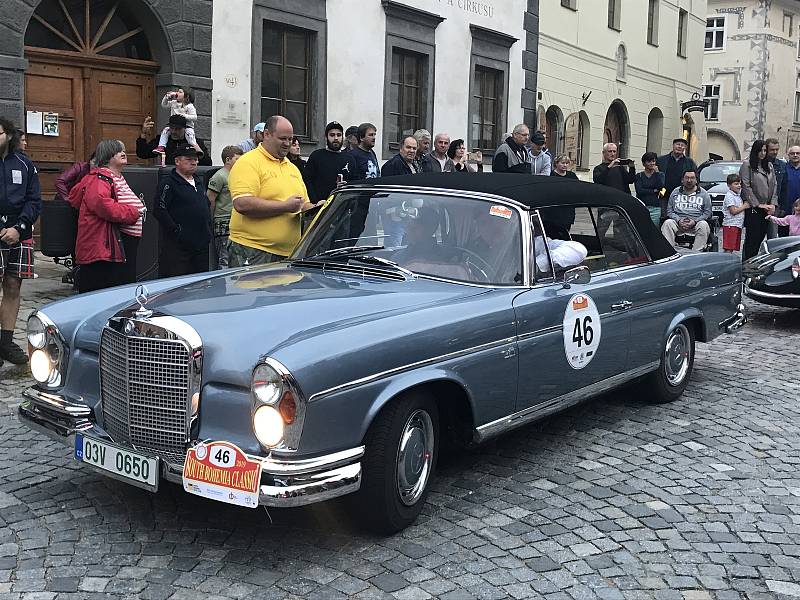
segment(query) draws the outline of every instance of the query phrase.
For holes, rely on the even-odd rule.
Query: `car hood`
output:
[[[487,292],[487,288],[418,278],[399,281],[341,275],[327,271],[299,269],[283,263],[265,267],[214,274],[151,294],[145,307],[155,313],[177,317],[191,325],[202,338],[206,352],[215,355],[220,368],[233,369],[235,365],[252,365],[260,356],[277,352],[281,347],[325,333],[407,313],[417,314],[428,307],[452,304],[461,299]],[[98,352],[100,333],[111,313],[103,311],[84,321],[76,333],[75,346],[94,352]],[[129,316],[137,306],[131,293],[129,302],[117,313]]]
[[[720,183],[716,182],[709,182],[705,183],[701,183],[701,187],[707,191],[711,195],[715,195],[719,194],[724,195],[727,193],[728,189],[727,183],[723,182]]]

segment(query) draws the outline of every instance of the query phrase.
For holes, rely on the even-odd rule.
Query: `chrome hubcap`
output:
[[[685,325],[678,325],[670,334],[667,340],[664,355],[664,366],[666,379],[671,386],[678,386],[683,382],[688,372],[691,355],[691,337],[688,330]]]
[[[415,410],[407,420],[402,433],[398,450],[396,467],[397,477],[397,489],[402,503],[407,506],[415,504],[423,494],[430,474],[433,457],[434,441],[434,433],[432,421],[430,416],[425,410]]]

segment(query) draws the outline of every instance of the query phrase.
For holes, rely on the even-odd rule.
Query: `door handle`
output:
[[[622,301],[615,303],[610,306],[613,311],[620,311],[629,309],[633,304],[630,300],[623,300]]]

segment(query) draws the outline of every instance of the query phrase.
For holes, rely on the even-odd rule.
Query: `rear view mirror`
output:
[[[591,279],[591,272],[587,266],[579,266],[567,270],[564,274],[563,280],[564,288],[569,288],[571,284],[577,284],[581,285],[590,283]]]

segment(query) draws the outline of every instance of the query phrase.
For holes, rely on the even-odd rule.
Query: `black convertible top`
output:
[[[649,212],[642,202],[634,197],[607,186],[564,178],[521,174],[493,173],[464,174],[446,173],[425,173],[371,179],[357,182],[358,187],[393,186],[423,187],[492,194],[516,201],[532,209],[557,205],[576,205],[596,207],[618,206],[627,212],[637,229],[653,260],[674,256],[675,251],[652,221]]]

